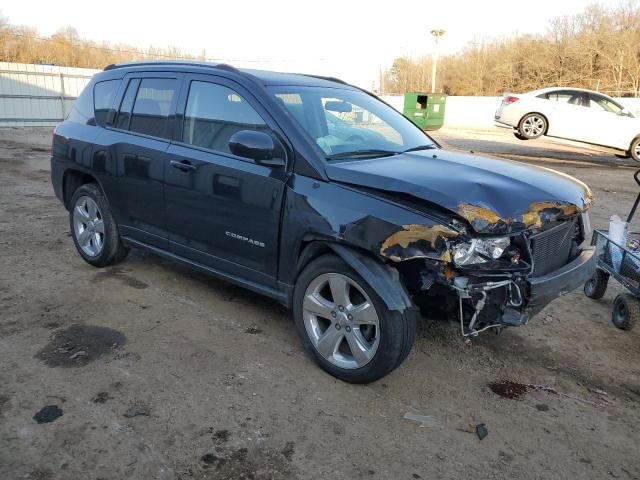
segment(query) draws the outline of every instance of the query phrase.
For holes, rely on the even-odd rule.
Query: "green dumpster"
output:
[[[436,130],[442,127],[444,122],[446,99],[447,95],[439,93],[427,93],[412,92],[404,94],[404,115],[412,121],[419,127],[424,130]]]

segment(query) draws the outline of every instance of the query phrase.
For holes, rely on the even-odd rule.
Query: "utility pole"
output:
[[[436,92],[436,75],[437,71],[438,49],[438,42],[440,37],[444,35],[445,30],[441,29],[435,29],[430,32],[434,38],[435,44],[433,52],[432,65],[432,92]]]

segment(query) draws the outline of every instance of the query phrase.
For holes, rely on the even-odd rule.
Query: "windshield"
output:
[[[272,92],[323,151],[328,160],[347,158],[370,158],[395,155],[410,150],[436,148],[435,142],[394,109],[364,92],[337,88],[290,86],[269,87]]]

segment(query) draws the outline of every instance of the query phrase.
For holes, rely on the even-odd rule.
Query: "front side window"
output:
[[[409,150],[416,150],[424,148],[435,148],[434,141],[397,111],[364,92],[349,89],[299,86],[278,86],[269,88],[275,97],[323,151],[328,161],[343,158],[370,158],[393,155]]]
[[[170,134],[168,126],[168,118],[171,113],[171,108],[178,84],[178,80],[170,79],[152,78],[154,79],[142,79],[138,88],[136,97],[131,115],[129,130],[135,132],[162,138],[169,138]]]
[[[185,113],[182,138],[184,143],[229,154],[229,140],[234,133],[243,130],[269,131],[269,129],[265,122],[253,107],[237,92],[225,86],[208,82],[192,81],[190,86]]]
[[[106,123],[109,113],[113,108],[114,98],[122,79],[117,79],[115,80],[109,80],[96,83],[94,90],[94,99],[95,119],[97,124],[102,126]]]
[[[590,100],[589,104],[590,108],[594,109],[598,111],[603,111],[612,113],[617,114],[622,114],[624,108],[611,100],[601,95],[590,94]]]

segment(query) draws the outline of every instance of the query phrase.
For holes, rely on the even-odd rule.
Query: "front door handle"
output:
[[[171,166],[185,172],[189,171],[193,171],[197,169],[197,166],[193,165],[189,160],[183,160],[179,161],[175,160],[171,160],[173,161],[170,161],[170,166]]]

